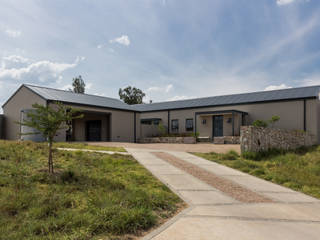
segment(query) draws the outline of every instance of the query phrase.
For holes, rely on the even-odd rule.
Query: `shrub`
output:
[[[158,128],[160,138],[161,136],[165,136],[167,133],[167,128],[161,123],[159,123]]]
[[[255,120],[252,124],[253,126],[258,127],[262,127],[266,128],[268,125],[269,124],[265,121],[261,120]]]
[[[275,115],[274,116],[273,115],[269,121],[268,121],[271,125],[271,127],[274,127],[274,124],[280,120],[280,117]]]
[[[78,179],[75,175],[74,171],[70,170],[69,170],[62,172],[63,173],[59,176],[63,183],[69,182],[67,183],[76,182],[78,181]]]

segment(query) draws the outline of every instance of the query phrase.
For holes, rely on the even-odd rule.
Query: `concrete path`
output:
[[[90,152],[102,153],[109,154],[116,154],[127,155],[131,155],[130,153],[124,152],[107,151],[102,150],[98,150],[84,149],[67,148],[66,148],[56,148],[57,150],[66,151],[75,151]]]
[[[92,145],[112,147],[117,147],[132,148],[143,149],[171,151],[194,152],[200,152],[204,153],[211,152],[221,153],[225,153],[231,150],[233,150],[239,153],[240,153],[240,145],[234,144],[223,144],[221,145],[209,143],[186,144],[163,143],[149,144],[136,143],[116,142],[86,142],[87,144]]]
[[[126,149],[131,154],[153,174],[163,182],[184,200],[188,203],[189,207],[159,228],[147,235],[143,239],[166,240],[228,240],[232,239],[243,240],[271,240],[286,239],[295,240],[320,239],[320,201],[311,197],[254,177],[238,171],[184,152],[168,151],[161,151],[169,154],[186,162],[193,164],[198,168],[204,169],[216,176],[232,181],[242,187],[271,199],[271,203],[245,203],[237,200],[224,192],[217,189],[164,160],[157,157],[152,153],[159,152],[159,150],[128,148]]]

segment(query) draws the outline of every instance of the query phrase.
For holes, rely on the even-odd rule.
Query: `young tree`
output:
[[[279,121],[280,119],[280,117],[276,115],[274,115],[274,117],[273,115],[269,121],[269,124],[270,122],[272,129],[274,127],[275,123]]]
[[[81,93],[81,94],[85,93],[85,87],[86,85],[83,80],[81,76],[82,75],[77,76],[79,77],[73,78],[72,87],[73,85],[73,92],[77,93]]]
[[[31,106],[35,109],[27,113],[27,118],[18,124],[32,128],[36,130],[35,132],[25,133],[26,134],[42,134],[46,139],[48,143],[49,148],[48,159],[48,170],[51,175],[54,171],[53,168],[52,149],[54,137],[56,136],[58,130],[67,128],[66,122],[70,122],[74,119],[83,117],[83,115],[78,113],[80,111],[66,106],[61,103],[57,102],[55,106],[51,107],[52,106],[46,106],[38,104],[34,104]]]
[[[127,86],[129,87],[127,87],[123,89],[120,88],[119,91],[119,95],[121,100],[122,100],[126,103],[130,105],[137,104],[142,104],[143,102],[143,97],[145,97],[145,93],[143,93],[143,91],[135,87]]]

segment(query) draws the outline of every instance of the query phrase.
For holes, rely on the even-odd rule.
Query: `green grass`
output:
[[[50,177],[47,173],[47,149],[45,145],[29,142],[0,141],[0,239],[80,239],[129,239],[132,235],[136,236],[162,222],[176,213],[184,203],[164,185],[156,179],[131,156],[113,155],[83,152],[55,151],[54,158],[55,174]]]
[[[126,150],[124,148],[120,147],[110,147],[104,146],[90,145],[86,143],[78,143],[70,142],[72,143],[66,142],[56,142],[55,144],[54,142],[54,147],[65,148],[85,149],[92,150],[98,150],[109,151],[122,152],[126,152]]]
[[[274,150],[267,153],[258,153],[260,154],[247,153],[241,156],[234,152],[229,152],[225,154],[209,153],[194,153],[197,155],[206,159],[210,160],[264,179],[290,188],[308,194],[317,198],[320,198],[320,146],[316,146],[314,147],[298,149],[294,151],[284,152]]]

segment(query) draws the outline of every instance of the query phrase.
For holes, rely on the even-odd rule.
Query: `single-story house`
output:
[[[319,98],[320,86],[314,86],[276,90],[218,96],[185,100],[163,102],[147,104],[128,105],[117,99],[87,94],[79,94],[68,91],[24,84],[3,104],[4,126],[4,138],[9,140],[20,139],[20,133],[27,131],[16,122],[24,118],[34,103],[52,105],[57,101],[82,110],[85,118],[73,120],[71,129],[60,131],[55,141],[109,141],[136,142],[142,138],[159,135],[159,125],[169,133],[198,133],[200,137],[206,137],[212,141],[215,137],[228,136],[240,136],[240,126],[250,124],[256,120],[267,120],[276,115],[280,117],[280,121],[276,123],[276,127],[287,129],[293,129],[306,131],[314,135],[320,144],[320,103]]]

